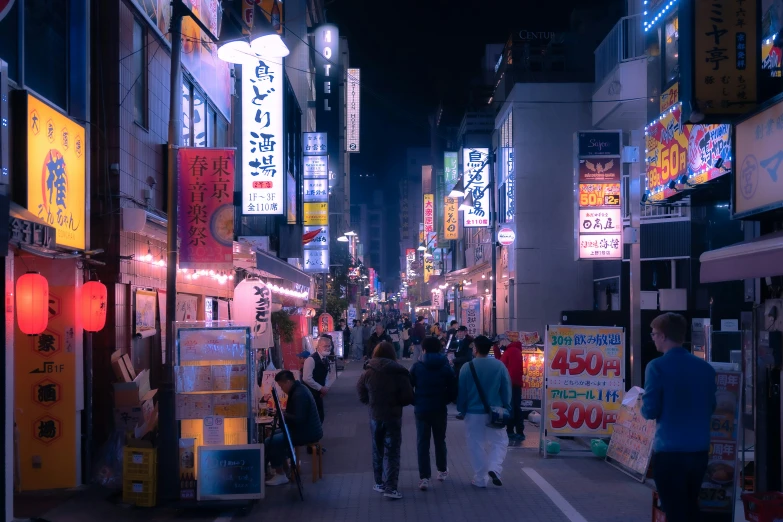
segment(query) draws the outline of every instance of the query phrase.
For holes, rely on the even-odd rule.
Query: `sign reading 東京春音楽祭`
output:
[[[544,358],[544,385],[541,433],[542,438],[554,436],[575,436],[606,437],[610,435],[619,412],[625,388],[625,334],[623,328],[609,327],[561,326],[548,325],[546,334]]]
[[[594,260],[622,259],[623,253],[621,203],[622,159],[620,155],[622,147],[622,135],[620,131],[584,131],[575,133],[574,144],[574,179],[576,196],[575,209],[575,228],[578,232],[576,236],[575,259]]]
[[[470,209],[463,211],[463,226],[467,228],[486,227],[490,225],[489,207],[490,197],[488,186],[489,181],[488,148],[463,148],[463,181],[466,195],[471,194],[473,203]]]
[[[735,125],[736,152],[736,166],[734,174],[734,186],[733,205],[734,217],[747,217],[783,207],[783,99],[778,99],[755,114]]]
[[[716,0],[716,1],[678,2],[679,32],[683,37],[679,39],[680,96],[684,123],[726,124],[731,118],[754,110],[758,102],[758,73],[760,66],[760,53],[759,2],[751,0]]]
[[[25,179],[19,179],[14,191],[15,199],[43,222],[55,229],[55,241],[57,245],[81,250],[85,249],[86,227],[86,162],[87,146],[85,128],[42,101],[24,91],[17,91],[11,100],[16,122],[25,122],[24,131],[19,133],[19,139],[15,141],[17,163],[25,162],[16,171],[24,174]]]

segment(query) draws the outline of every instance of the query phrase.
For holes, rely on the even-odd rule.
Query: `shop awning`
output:
[[[311,287],[311,276],[291,265],[285,261],[260,250],[256,250],[256,268],[263,271],[273,277],[283,279],[307,287]]]
[[[430,307],[431,305],[431,300],[427,300],[415,306],[418,308],[419,307]]]
[[[460,282],[464,279],[472,278],[473,275],[479,274],[487,272],[491,269],[491,264],[486,261],[475,265],[447,273],[446,276],[446,282],[450,284],[456,282]]]
[[[783,275],[783,233],[776,233],[703,253],[700,257],[700,283],[708,283],[776,276]]]

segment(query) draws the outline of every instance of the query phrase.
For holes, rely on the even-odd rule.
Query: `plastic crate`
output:
[[[123,450],[123,479],[129,478],[145,480],[155,479],[157,468],[157,450],[154,448],[137,448],[125,447]]]
[[[762,493],[746,493],[741,496],[743,502],[746,520],[753,522],[770,522],[783,521],[783,493],[777,492],[766,492]]]
[[[123,478],[123,503],[131,504],[142,507],[154,507],[156,504],[156,481],[154,476],[148,479],[134,478]]]

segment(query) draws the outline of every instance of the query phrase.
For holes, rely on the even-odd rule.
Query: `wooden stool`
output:
[[[295,452],[298,470],[301,472],[301,468],[299,452],[301,447],[305,447],[310,448],[313,456],[311,468],[312,468],[312,482],[315,483],[319,478],[323,479],[322,468],[322,452],[320,443],[315,443],[304,446],[295,446]]]

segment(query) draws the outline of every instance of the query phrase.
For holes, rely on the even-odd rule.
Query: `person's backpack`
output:
[[[402,340],[405,341],[409,340],[410,336],[409,335],[409,329],[405,328],[403,328],[402,331]]]

